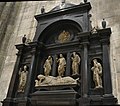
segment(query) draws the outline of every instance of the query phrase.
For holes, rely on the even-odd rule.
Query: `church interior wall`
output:
[[[40,8],[44,5],[46,13],[47,12],[48,12],[54,7],[60,4],[60,0],[56,0],[54,1],[34,1],[14,2],[6,2],[0,3],[0,30],[0,36],[2,40],[0,43],[0,83],[1,87],[0,92],[0,101],[2,101],[6,96],[12,74],[16,59],[16,55],[17,51],[15,47],[16,44],[18,44],[22,43],[22,38],[25,33],[27,37],[28,38],[32,40],[35,34],[35,33],[37,22],[34,17],[34,15],[40,14]],[[117,97],[119,104],[120,102],[120,64],[120,36],[120,30],[119,32],[120,26],[120,5],[119,0],[88,0],[90,3],[91,1],[92,9],[90,13],[92,14],[91,20],[92,22],[92,27],[95,27],[102,28],[101,23],[101,22],[104,17],[107,22],[107,27],[111,27],[112,31],[111,37],[110,40],[110,59],[112,78],[113,92],[116,97]],[[78,4],[84,1],[80,0],[66,0],[66,2],[72,3],[77,5]]]

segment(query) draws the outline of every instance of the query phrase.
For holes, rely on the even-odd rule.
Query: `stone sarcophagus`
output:
[[[64,6],[58,6],[52,9],[50,12],[34,16],[38,22],[35,35],[33,41],[26,44],[25,40],[23,44],[16,45],[17,50],[18,48],[17,58],[14,69],[13,74],[11,81],[6,99],[5,98],[3,102],[3,106],[66,106],[99,105],[115,105],[117,102],[117,100],[112,94],[111,76],[109,58],[109,48],[111,29],[109,28],[100,29],[96,29],[92,30],[90,22],[90,17],[89,12],[91,8],[90,3],[84,3],[77,5],[70,4],[68,3],[64,3]]]

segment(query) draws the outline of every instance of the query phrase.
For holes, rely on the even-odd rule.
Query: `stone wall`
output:
[[[44,4],[46,12],[50,11],[52,8],[60,4],[60,0],[56,0],[54,1],[43,1],[15,2],[6,2],[0,3],[0,27],[1,25],[0,32],[0,83],[1,87],[0,92],[0,101],[2,101],[6,96],[9,84],[13,70],[16,59],[16,53],[17,53],[16,49],[14,45],[22,43],[21,42],[21,38],[22,38],[24,34],[26,34],[28,38],[33,39],[35,32],[37,23],[34,17],[34,15],[40,14],[40,9]],[[107,22],[107,27],[111,27],[112,31],[112,33],[110,41],[110,54],[111,70],[112,74],[113,90],[114,95],[119,99],[119,104],[120,102],[120,69],[119,71],[120,65],[119,67],[120,61],[120,41],[119,43],[120,37],[120,30],[119,32],[120,26],[120,17],[119,19],[120,13],[120,5],[119,0],[87,0],[91,2],[92,8],[91,12],[92,16],[91,20],[92,22],[92,26],[101,28],[101,22],[103,18],[105,18]],[[66,2],[77,4],[78,4],[83,1],[81,0],[66,0]]]
[[[17,19],[16,15],[17,17],[19,10],[19,5],[20,7],[19,3],[17,4],[13,2],[4,3],[4,2],[0,5],[2,5],[1,11],[0,12],[1,12],[0,17],[0,86],[1,84],[0,89],[0,101],[2,101],[5,96],[6,96],[9,84],[12,73],[12,71],[14,67],[16,56],[16,54],[12,52],[14,51],[15,53],[15,46],[14,48],[15,42],[16,41],[12,40],[12,39],[16,37],[14,34],[14,30],[16,26],[15,27],[15,22]],[[11,38],[12,41],[10,41]]]

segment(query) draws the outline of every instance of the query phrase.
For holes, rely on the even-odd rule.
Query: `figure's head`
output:
[[[60,53],[60,57],[63,57],[62,53],[61,55]]]
[[[98,59],[93,59],[93,63],[94,61],[96,64],[97,60]]]
[[[41,84],[44,79],[45,81],[45,76],[41,74],[36,77],[40,80]]]
[[[52,58],[50,57],[52,56],[48,56],[48,59]]]
[[[28,70],[27,69],[27,66],[25,65],[24,64],[24,69]]]
[[[73,52],[73,56],[75,56],[76,52]]]

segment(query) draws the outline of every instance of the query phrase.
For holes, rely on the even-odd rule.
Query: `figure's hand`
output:
[[[99,71],[99,74],[102,75],[102,71]]]
[[[73,57],[70,58],[73,60]]]
[[[92,67],[91,69],[93,72],[94,67]]]

